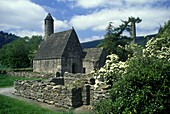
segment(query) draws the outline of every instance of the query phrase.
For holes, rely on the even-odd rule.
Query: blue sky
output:
[[[66,30],[70,29],[70,28],[74,27],[78,35],[80,41],[83,42],[95,40],[102,39],[105,34],[105,30],[109,22],[113,22],[113,26],[117,26],[121,24],[121,20],[127,20],[129,16],[139,17],[142,19],[142,23],[137,24],[137,36],[152,34],[157,33],[160,25],[164,25],[164,22],[167,22],[170,18],[170,0],[0,0],[0,30],[12,33],[21,36],[44,35],[44,19],[49,12],[54,17],[55,28],[55,32]]]

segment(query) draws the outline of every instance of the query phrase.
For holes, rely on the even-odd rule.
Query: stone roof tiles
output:
[[[85,55],[83,60],[95,61],[96,62],[99,60],[104,49],[103,47],[99,48],[86,48],[82,51],[86,54]]]
[[[69,30],[60,32],[51,34],[47,39],[46,41],[43,41],[39,49],[36,54],[34,59],[36,60],[37,59],[50,59],[61,58],[64,52],[64,50],[66,47],[68,40],[69,39],[71,34],[74,30],[75,29],[71,29]]]

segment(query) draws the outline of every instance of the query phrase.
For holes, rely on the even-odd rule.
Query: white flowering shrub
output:
[[[146,49],[143,49],[143,56],[147,56],[154,57],[158,59],[168,59],[169,62],[170,60],[170,46],[169,48],[170,44],[170,37],[164,37],[162,38],[153,38],[147,42],[146,47]]]
[[[112,86],[113,82],[119,81],[118,80],[124,75],[122,74],[126,73],[125,68],[127,67],[126,62],[118,61],[119,57],[115,54],[110,54],[112,55],[108,55],[107,58],[105,65],[99,70],[96,72],[93,71],[92,73],[96,80],[96,85],[95,83],[94,87],[97,88],[102,85],[109,84],[111,84]]]

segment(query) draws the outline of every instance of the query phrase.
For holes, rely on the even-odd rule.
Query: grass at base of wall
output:
[[[1,95],[0,96],[0,114],[72,114],[68,112],[69,113],[65,112],[59,112],[53,111],[46,109],[40,107],[33,104],[31,104],[25,101],[21,101],[16,99]]]
[[[34,78],[30,78],[16,77],[6,75],[0,74],[0,88],[8,87],[12,87],[14,85],[14,81],[19,80],[40,80],[44,81],[46,79]]]

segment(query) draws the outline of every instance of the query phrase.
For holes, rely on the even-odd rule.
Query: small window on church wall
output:
[[[83,68],[83,73],[86,73],[86,68]]]

